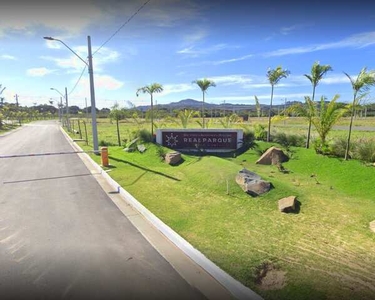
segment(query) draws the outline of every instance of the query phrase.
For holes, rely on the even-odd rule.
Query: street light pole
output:
[[[94,82],[93,71],[92,56],[91,41],[91,37],[89,36],[87,37],[88,43],[88,70],[90,78],[90,87],[91,105],[92,125],[93,144],[95,153],[98,153],[98,135],[97,131],[96,114],[95,95]]]
[[[49,89],[54,90],[60,94],[64,99],[65,97],[66,103],[66,118],[68,131],[70,131],[69,113],[68,100],[67,89],[65,86],[65,96],[58,90],[54,88],[50,87],[52,88]],[[62,102],[62,97],[61,100]]]
[[[88,43],[88,63],[84,60],[74,51],[66,44],[62,41],[61,40],[50,37],[44,37],[44,39],[49,40],[53,40],[57,41],[61,43],[67,48],[84,63],[85,63],[88,68],[88,70],[90,78],[90,85],[91,107],[92,125],[93,145],[94,153],[99,154],[98,139],[97,129],[96,116],[95,91],[94,85],[93,70],[92,58],[91,41],[91,37],[89,36],[87,37]],[[67,92],[66,94],[66,101],[67,99]]]

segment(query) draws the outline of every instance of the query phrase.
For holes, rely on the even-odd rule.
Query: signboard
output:
[[[169,148],[179,150],[203,150],[211,152],[222,152],[235,150],[242,146],[242,142],[243,134],[242,130],[222,129],[193,129],[189,130],[185,129],[180,130],[178,129],[159,129],[157,132],[157,143]]]

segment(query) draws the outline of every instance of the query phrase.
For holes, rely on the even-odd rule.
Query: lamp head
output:
[[[50,37],[43,37],[44,39],[49,40],[56,40],[54,38]]]

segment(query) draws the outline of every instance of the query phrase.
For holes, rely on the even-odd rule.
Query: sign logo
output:
[[[173,137],[173,133],[170,133],[169,137],[166,133],[166,142],[168,146],[172,148],[176,146],[178,143],[178,135],[174,136]]]

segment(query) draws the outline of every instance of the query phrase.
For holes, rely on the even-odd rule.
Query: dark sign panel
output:
[[[207,150],[232,149],[237,149],[237,132],[209,132],[187,131],[162,131],[162,145],[174,149],[203,149]]]

